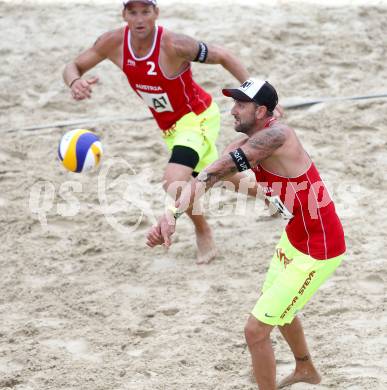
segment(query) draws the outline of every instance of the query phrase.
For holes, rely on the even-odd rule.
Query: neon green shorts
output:
[[[219,109],[216,103],[213,101],[209,108],[199,115],[191,112],[182,117],[170,130],[165,131],[164,135],[164,139],[170,151],[176,145],[189,147],[197,152],[199,156],[199,161],[197,165],[194,169],[195,172],[201,172],[207,166],[218,159],[218,152],[215,144],[220,130],[220,114]]]
[[[297,250],[289,241],[286,232],[284,232],[277,246],[273,257],[262,289],[262,293],[251,313],[255,318],[264,323],[275,326],[277,325],[282,326],[286,324],[291,323],[295,316],[311,298],[317,290],[332,274],[340,264],[344,256],[343,255],[327,260],[317,260]]]

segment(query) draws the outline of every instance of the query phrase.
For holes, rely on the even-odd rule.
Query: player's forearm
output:
[[[222,47],[214,45],[210,45],[208,48],[208,55],[206,59],[205,63],[210,64],[220,64],[230,73],[241,83],[247,80],[249,77],[247,70],[237,57],[226,49]]]
[[[176,207],[181,211],[185,211],[193,207],[196,201],[198,201],[201,196],[218,182],[224,180],[228,177],[234,175],[237,171],[235,164],[229,155],[227,155],[214,162],[200,173],[197,178],[185,186],[179,198],[176,203]]]
[[[233,54],[229,53],[225,53],[220,64],[230,73],[241,83],[245,82],[249,77],[249,75],[246,69],[242,64]]]
[[[205,193],[206,189],[205,184],[199,182],[195,179],[187,184],[183,189],[179,199],[175,202],[175,206],[177,210],[177,216],[175,214],[175,218],[190,209],[194,206],[195,202],[199,200],[201,196]]]
[[[64,70],[63,73],[63,79],[66,85],[70,87],[73,82],[77,79],[81,78],[82,74],[77,65],[73,62],[66,65]]]

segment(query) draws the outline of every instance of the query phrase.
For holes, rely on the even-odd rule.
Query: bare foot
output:
[[[217,255],[217,251],[215,243],[213,239],[211,229],[207,229],[199,232],[196,229],[196,239],[198,251],[197,256],[197,264],[207,264],[211,262]]]
[[[321,377],[319,373],[315,370],[312,371],[308,370],[299,371],[295,370],[292,374],[280,381],[278,385],[278,389],[280,389],[291,385],[299,382],[303,382],[311,384],[317,384],[321,382]]]

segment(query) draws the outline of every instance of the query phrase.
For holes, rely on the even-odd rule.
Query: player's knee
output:
[[[260,343],[264,341],[270,336],[270,332],[267,326],[256,319],[254,317],[250,316],[245,326],[244,333],[245,331],[245,338],[248,345],[250,347],[256,344]]]

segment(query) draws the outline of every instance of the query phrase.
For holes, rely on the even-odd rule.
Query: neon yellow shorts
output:
[[[219,109],[216,103],[213,101],[209,108],[199,115],[191,112],[182,117],[172,128],[164,133],[164,140],[169,150],[172,150],[176,145],[189,147],[197,152],[199,156],[199,161],[197,165],[194,169],[195,172],[201,172],[207,166],[218,159],[218,152],[215,144],[220,130],[220,114]]]
[[[282,326],[286,324],[291,323],[295,316],[311,298],[317,290],[333,273],[340,264],[344,256],[343,255],[327,260],[317,260],[297,250],[289,241],[286,232],[284,232],[277,246],[273,257],[262,289],[262,293],[251,313],[255,318],[264,323],[275,326],[277,325]]]

